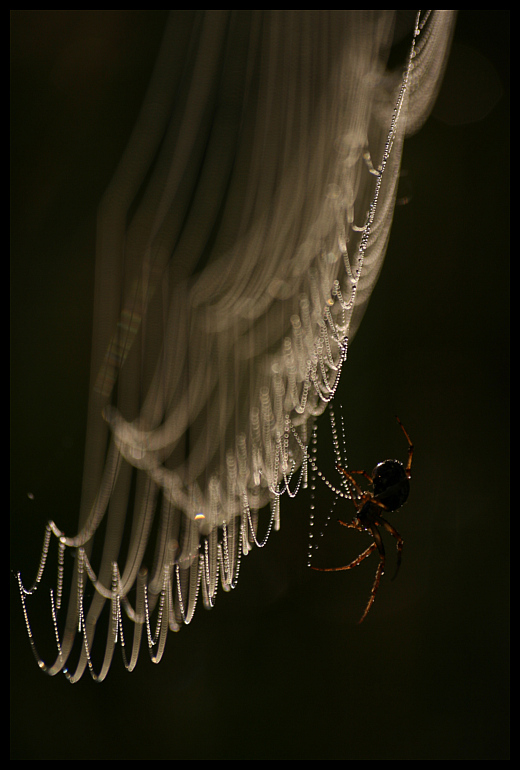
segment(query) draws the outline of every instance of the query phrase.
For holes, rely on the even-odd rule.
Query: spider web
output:
[[[310,435],[315,420],[333,399],[347,354],[380,271],[390,231],[404,135],[419,128],[431,108],[442,75],[453,24],[453,11],[419,12],[405,66],[393,72],[385,69],[395,17],[391,11],[307,12],[219,12],[196,12],[184,30],[173,11],[142,110],[126,151],[99,208],[91,388],[80,522],[76,536],[67,536],[53,521],[48,524],[37,578],[29,589],[18,578],[29,638],[39,666],[52,675],[64,670],[76,682],[87,668],[98,681],[107,676],[117,644],[130,671],[136,664],[143,635],[155,663],[162,657],[168,632],[191,622],[200,596],[207,607],[213,606],[219,585],[226,591],[236,586],[243,556],[280,526],[280,497],[293,496],[307,483]],[[51,604],[57,649],[56,661],[48,666],[38,654],[28,615],[28,599],[39,587],[53,538],[58,540],[58,577]],[[96,673],[91,654],[97,625],[107,601],[109,616],[101,668]],[[63,571],[67,549],[76,553],[70,597],[65,601]],[[82,648],[75,671],[67,672],[67,662],[77,637]],[[259,514],[267,504],[271,510],[265,536],[259,537]],[[131,652],[126,652],[123,616],[133,625]],[[150,572],[144,566],[152,537],[156,540]],[[104,527],[103,548],[96,542]],[[58,613],[67,606],[63,625]]]

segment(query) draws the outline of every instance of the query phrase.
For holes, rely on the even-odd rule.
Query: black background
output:
[[[411,495],[404,509],[391,518],[406,540],[399,580],[384,579],[375,605],[363,625],[356,625],[368,596],[375,568],[375,556],[353,572],[319,574],[306,569],[309,500],[305,493],[282,505],[282,530],[246,558],[236,591],[219,595],[214,611],[198,610],[192,625],[169,637],[163,662],[154,667],[143,652],[136,672],[127,675],[117,655],[107,682],[96,686],[87,675],[73,687],[63,677],[47,678],[36,667],[26,635],[13,572],[21,569],[28,583],[36,570],[46,520],[53,517],[66,531],[74,530],[80,494],[90,351],[96,206],[120,156],[142,99],[166,17],[160,11],[13,11],[11,18],[12,85],[11,434],[11,757],[15,759],[509,759],[509,17],[508,11],[460,11],[453,50],[438,108],[419,134],[407,140],[403,164],[408,202],[397,209],[385,265],[361,327],[351,347],[338,398],[344,404],[350,467],[369,468],[386,457],[404,457],[407,448],[392,416],[400,415],[416,444]],[[324,566],[345,563],[361,550],[362,536],[330,523],[316,559]],[[37,632],[45,627],[52,644],[48,605],[32,617]],[[317,510],[326,519],[331,498],[321,491]],[[324,429],[321,451],[331,453]],[[353,512],[337,509],[343,519]]]

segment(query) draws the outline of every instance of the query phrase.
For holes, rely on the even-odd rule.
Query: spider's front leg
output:
[[[407,463],[405,469],[406,475],[409,480],[411,477],[411,468],[414,450],[414,446],[407,431],[398,416],[396,416],[397,421],[401,428],[405,437],[407,440],[409,445]]]
[[[339,472],[340,472],[345,476],[352,486],[357,495],[361,498],[364,494],[356,480],[353,478],[352,474],[360,475],[364,475],[367,480],[372,484],[374,479],[364,470],[356,471],[347,471],[341,466],[338,463],[336,467]]]

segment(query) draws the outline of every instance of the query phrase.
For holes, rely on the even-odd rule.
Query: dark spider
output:
[[[385,550],[378,527],[383,527],[397,540],[397,564],[395,573],[392,579],[396,578],[401,562],[403,540],[398,531],[383,518],[381,511],[398,511],[407,500],[410,488],[411,468],[414,447],[406,430],[398,417],[398,422],[409,444],[408,455],[406,466],[398,460],[387,460],[380,463],[375,467],[371,475],[364,471],[347,471],[338,464],[337,469],[345,476],[357,496],[352,501],[358,513],[350,524],[339,520],[343,526],[361,531],[367,531],[372,535],[374,542],[354,560],[346,566],[335,568],[311,568],[317,571],[340,571],[350,569],[358,565],[377,548],[380,558],[368,603],[359,623],[363,622],[373,604],[385,567]],[[373,487],[373,491],[363,491],[351,474],[363,474]]]

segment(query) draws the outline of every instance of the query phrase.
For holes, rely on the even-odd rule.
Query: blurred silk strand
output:
[[[269,503],[272,527],[278,527],[280,495],[294,495],[306,478],[306,449],[312,423],[333,397],[350,341],[356,332],[381,268],[391,227],[404,136],[419,129],[434,104],[449,49],[454,21],[453,11],[421,11],[412,23],[406,55],[397,67],[386,66],[400,12],[382,11],[202,11],[181,17],[172,11],[142,109],[121,162],[99,206],[91,386],[80,522],[77,535],[69,537],[52,522],[48,525],[41,564],[32,589],[20,585],[31,643],[40,667],[53,675],[65,669],[76,638],[80,639],[79,659],[68,678],[76,682],[88,667],[94,678],[104,679],[119,641],[127,668],[135,667],[144,630],[153,660],[160,660],[168,631],[190,622],[200,593],[206,606],[213,605],[219,582],[226,591],[235,586],[241,559],[258,539],[258,511]],[[51,597],[58,655],[49,666],[39,658],[27,615],[27,596],[38,588],[53,535],[59,539],[58,585]],[[64,552],[73,548],[77,555],[63,630],[57,620],[62,600]],[[100,671],[93,670],[92,649],[96,625],[106,602],[111,608]],[[123,615],[133,620],[133,639],[128,659],[123,634]],[[93,542],[103,520],[104,542]],[[152,554],[149,573],[143,567],[145,554]],[[96,589],[87,603],[87,583]]]

